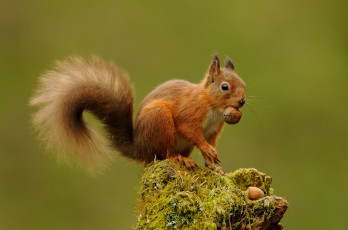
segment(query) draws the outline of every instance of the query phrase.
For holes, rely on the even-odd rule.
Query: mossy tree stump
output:
[[[231,229],[282,229],[282,225],[279,223],[288,206],[285,199],[273,195],[273,190],[270,186],[272,178],[254,169],[240,169],[222,176],[217,173],[205,168],[198,167],[192,170],[187,170],[184,166],[170,160],[165,160],[150,164],[145,168],[140,189],[139,210],[139,215],[136,229]],[[246,189],[250,186],[254,186],[259,188],[264,192],[265,197],[255,200],[249,200]]]

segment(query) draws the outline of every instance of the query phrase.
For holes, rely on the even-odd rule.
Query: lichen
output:
[[[168,160],[153,163],[145,167],[140,188],[139,206],[139,214],[136,229],[229,229],[252,229],[270,219],[276,210],[277,197],[272,196],[271,181],[271,177],[267,176],[263,173],[259,172],[255,169],[241,169],[223,176],[206,168],[202,168],[198,167],[192,170],[188,170],[182,164]],[[246,189],[250,186],[255,186],[264,191],[266,197],[260,199],[255,201],[248,199]]]

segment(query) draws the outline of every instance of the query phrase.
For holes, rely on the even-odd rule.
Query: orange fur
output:
[[[119,151],[122,155],[139,161],[150,162],[156,159],[162,160],[169,157],[183,162],[191,167],[195,165],[188,157],[195,146],[200,149],[208,167],[221,173],[223,171],[212,164],[220,162],[215,148],[218,137],[224,125],[223,114],[224,109],[228,106],[239,108],[244,104],[246,87],[244,83],[235,72],[233,63],[228,58],[226,68],[221,68],[216,54],[203,81],[199,84],[194,84],[181,80],[173,80],[166,82],[155,89],[143,100],[133,126],[132,116],[133,108],[133,93],[126,74],[119,71],[111,64],[107,65],[99,58],[94,57],[89,62],[81,58],[73,58],[65,62],[58,62],[56,69],[45,74],[40,78],[41,84],[39,90],[31,101],[31,105],[39,107],[32,120],[39,131],[39,135],[51,147],[57,148],[59,158],[68,161],[72,158],[76,158],[80,164],[91,170],[100,170],[111,158],[109,145]],[[108,133],[108,139],[102,138],[83,118],[83,110],[89,110],[103,123]],[[222,85],[229,89],[223,90]]]

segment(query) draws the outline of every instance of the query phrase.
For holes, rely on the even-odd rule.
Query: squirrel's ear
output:
[[[220,74],[220,62],[217,54],[216,52],[213,56],[212,64],[210,65],[209,70],[209,74],[212,78],[212,81],[214,81],[213,76],[215,76],[219,74]]]
[[[226,57],[225,62],[225,68],[234,70],[234,64],[233,64],[231,59],[228,57]]]

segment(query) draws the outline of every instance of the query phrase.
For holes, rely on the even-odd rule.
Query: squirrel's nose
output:
[[[240,107],[241,107],[245,104],[245,100],[243,99],[238,102]]]

